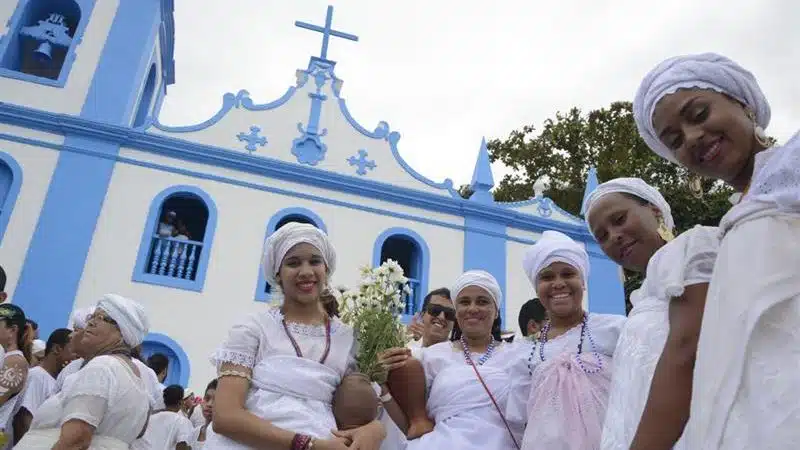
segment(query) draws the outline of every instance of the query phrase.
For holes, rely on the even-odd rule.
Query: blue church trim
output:
[[[177,384],[187,388],[191,372],[191,368],[189,359],[182,347],[177,341],[164,334],[151,332],[145,338],[142,344],[142,354],[145,359],[154,353],[161,353],[168,357],[169,361],[168,373],[164,383],[166,385]]]
[[[606,256],[596,242],[587,241],[586,245],[591,269],[588,283],[589,295],[589,311],[597,313],[626,315],[624,284],[621,278],[621,268]]]
[[[301,217],[306,219],[313,223],[316,227],[327,233],[327,228],[321,217],[309,209],[300,207],[291,207],[280,210],[270,218],[266,228],[265,241],[275,231],[278,224],[287,217]],[[266,281],[263,270],[263,266],[259,262],[258,279],[254,299],[260,302],[268,302],[272,300],[272,294],[265,292]]]
[[[484,220],[478,217],[466,216],[465,220],[464,247],[463,271],[478,269],[487,271],[495,277],[503,293],[503,300],[500,305],[501,326],[506,326],[506,305],[508,300],[506,296],[507,264],[507,242],[505,226],[501,223]],[[511,323],[515,323],[513,317]],[[477,231],[482,229],[484,232]]]
[[[135,266],[132,281],[182,289],[199,292],[203,290],[217,222],[217,208],[212,198],[204,191],[198,187],[185,185],[177,185],[168,188],[160,192],[152,201],[143,232]],[[208,212],[208,217],[194,279],[148,273],[155,258],[151,258],[151,252],[155,252],[153,241],[160,220],[163,213],[162,208],[166,200],[175,196],[190,196],[204,203]],[[179,245],[181,241],[171,239],[166,241]],[[167,261],[166,264],[175,264],[177,261]]]
[[[139,100],[133,125],[135,127],[144,127],[148,119],[152,113],[152,108],[156,95],[156,82],[157,76],[155,63],[153,63],[150,68]]]
[[[6,165],[10,171],[12,176],[12,180],[7,192],[0,211],[0,242],[2,242],[4,235],[22,185],[23,177],[23,173],[21,168],[14,158],[10,155],[0,151],[0,164]]]
[[[81,43],[87,25],[91,17],[96,0],[60,0],[72,2],[80,11],[80,21],[73,36],[58,78],[52,79],[33,75],[6,68],[0,67],[0,76],[61,88],[65,86],[73,64],[76,58],[76,49]],[[17,42],[18,37],[13,35],[20,28],[20,21],[24,19],[24,14],[29,4],[40,0],[20,0],[8,23],[7,35],[0,36],[0,60],[6,59],[10,46]]]
[[[94,131],[103,123],[130,131],[135,102],[139,95],[136,90],[120,89],[120,86],[138,86],[147,73],[160,23],[160,2],[156,0],[145,0],[134,2],[121,2],[116,13],[79,118],[72,117],[86,124],[88,133],[73,133],[65,129],[58,132],[65,135],[63,147],[93,149],[93,154],[69,152],[60,153],[14,294],[14,301],[39,322],[41,333],[46,335],[67,323],[75,298],[119,151],[120,144]]]
[[[381,258],[382,249],[385,242],[392,237],[401,237],[406,239],[416,246],[419,253],[417,264],[417,273],[409,274],[405,274],[406,277],[416,282],[418,286],[413,286],[413,306],[412,311],[417,311],[421,308],[424,297],[428,291],[430,264],[430,252],[426,242],[423,237],[416,232],[410,229],[402,227],[393,227],[384,231],[376,238],[373,249],[372,266],[377,268],[382,263]],[[402,319],[402,323],[409,324],[414,314],[403,314]]]

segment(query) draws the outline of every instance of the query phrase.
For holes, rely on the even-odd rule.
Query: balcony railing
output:
[[[412,316],[418,312],[421,307],[422,298],[419,294],[419,286],[420,284],[418,280],[408,278],[408,284],[411,289],[411,293],[404,296],[405,308],[403,314],[405,316]]]
[[[203,242],[153,235],[145,273],[183,280],[194,280],[200,255],[203,248]]]

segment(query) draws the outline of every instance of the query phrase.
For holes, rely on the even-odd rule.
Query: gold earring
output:
[[[747,114],[748,118],[753,122],[754,137],[757,143],[763,148],[769,148],[771,145],[769,138],[766,133],[763,127],[762,127],[757,123],[755,113],[751,110],[747,109]]]
[[[703,198],[704,194],[702,183],[702,178],[699,176],[690,174],[688,178],[688,186],[691,193],[695,198],[699,199]]]
[[[658,221],[658,225],[657,232],[662,239],[666,242],[670,242],[675,237],[671,229],[668,228],[663,218],[659,217]]]

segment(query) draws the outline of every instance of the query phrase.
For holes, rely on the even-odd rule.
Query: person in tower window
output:
[[[56,379],[63,367],[75,358],[70,341],[72,330],[62,328],[54,331],[49,337],[45,347],[44,357],[37,366],[29,370],[26,386],[22,395],[22,404],[14,419],[15,435],[21,438],[28,430],[35,413],[42,403],[57,392],[57,384]]]
[[[175,211],[169,211],[164,214],[161,221],[158,226],[157,233],[161,237],[168,238],[174,235],[176,230],[176,226],[177,215]]]
[[[154,413],[150,417],[148,427],[143,438],[150,443],[152,450],[160,449],[167,450],[190,450],[189,444],[193,430],[191,423],[182,412],[182,406],[184,394],[184,389],[179,385],[170,385],[165,388],[163,394],[165,409]]]

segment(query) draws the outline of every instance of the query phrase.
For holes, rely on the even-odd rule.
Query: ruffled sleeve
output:
[[[715,227],[695,226],[664,246],[656,253],[648,266],[647,276],[649,288],[656,290],[652,294],[661,299],[667,300],[682,295],[686,286],[710,282],[719,246],[719,230]]]
[[[246,367],[252,369],[256,362],[260,344],[262,338],[261,327],[258,320],[258,315],[250,315],[247,319],[231,328],[226,339],[220,348],[211,356],[211,361],[218,369],[224,362]]]
[[[95,358],[76,374],[68,379],[62,392],[63,402],[63,413],[61,424],[74,419],[82,421],[96,428],[102,420],[107,410],[113,394],[117,388],[117,381],[111,365],[120,363],[112,356],[100,356]]]

